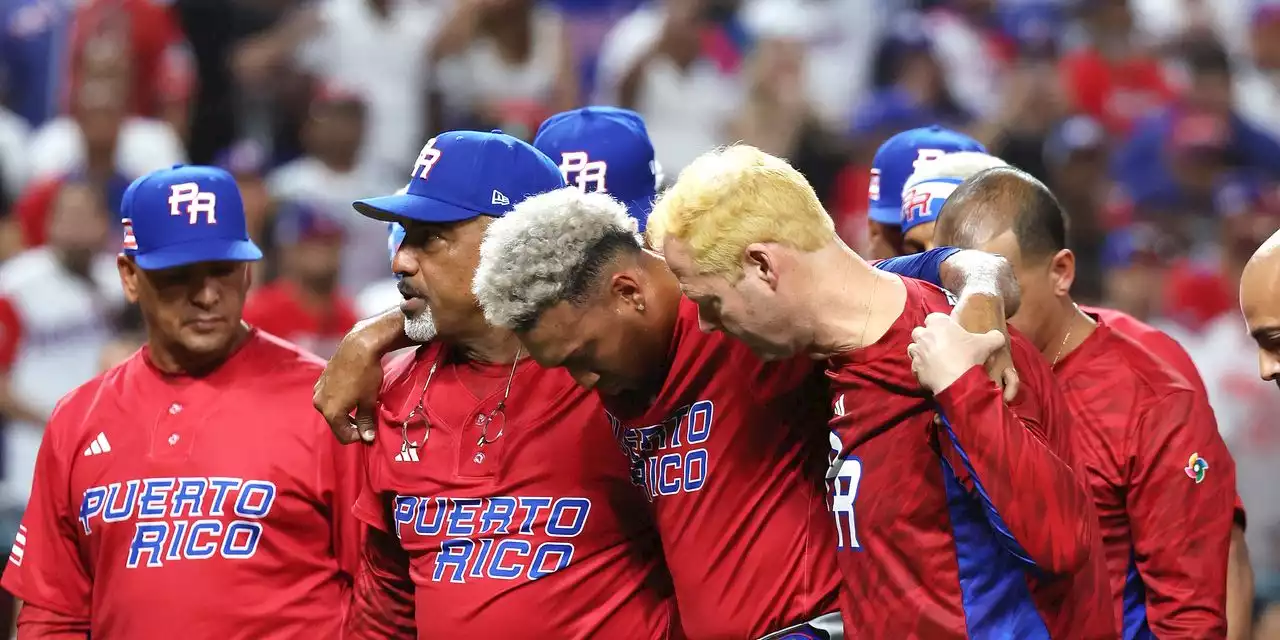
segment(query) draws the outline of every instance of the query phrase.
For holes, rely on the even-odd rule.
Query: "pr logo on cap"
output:
[[[217,197],[215,193],[201,190],[199,184],[194,182],[171,185],[168,202],[171,216],[188,215],[190,224],[197,224],[200,215],[204,214],[206,224],[216,224],[216,207]],[[185,211],[179,208],[185,204]]]

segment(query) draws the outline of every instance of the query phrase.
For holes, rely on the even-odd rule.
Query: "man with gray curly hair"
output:
[[[835,535],[825,508],[823,478],[830,404],[820,367],[804,356],[768,363],[755,356],[745,344],[722,333],[705,333],[699,325],[697,305],[682,295],[680,284],[660,255],[645,250],[625,206],[603,194],[565,188],[530,197],[487,228],[472,288],[490,324],[511,329],[540,366],[564,368],[583,386],[597,390],[631,463],[633,480],[653,502],[657,526],[674,584],[682,625],[690,638],[843,638],[837,600],[838,570],[835,564]],[[936,266],[939,252],[903,259],[897,268],[945,270],[958,280],[954,262],[1004,264],[1001,259],[972,252],[950,253],[961,257],[945,267]],[[990,280],[979,285],[996,292],[1000,283]],[[1011,282],[1007,267],[1000,269],[1007,285]]]

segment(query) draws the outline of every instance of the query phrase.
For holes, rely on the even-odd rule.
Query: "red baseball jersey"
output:
[[[1129,338],[1148,350],[1152,354],[1170,366],[1188,382],[1204,402],[1208,403],[1208,393],[1204,382],[1197,368],[1187,351],[1173,338],[1164,332],[1120,311],[1096,307],[1080,306],[1082,310],[1101,319],[1113,330]],[[1247,515],[1237,489],[1234,498],[1234,514],[1235,522],[1243,531],[1247,524]]]
[[[34,626],[19,629],[23,637],[45,637],[36,619],[44,610],[96,637],[168,640],[199,632],[200,637],[256,639],[338,638],[351,593],[351,579],[358,561],[358,523],[350,514],[361,475],[359,451],[340,446],[311,404],[312,388],[324,365],[316,358],[269,334],[254,331],[236,353],[213,373],[199,378],[163,375],[149,362],[147,348],[66,396],[51,417],[39,452],[31,500],[3,577],[3,586],[28,604],[22,613]]]
[[[321,312],[304,304],[300,293],[292,283],[278,280],[254,290],[247,299],[244,311],[244,319],[251,324],[295,343],[324,358],[331,357],[336,351],[338,343],[359,319],[352,304],[345,295],[337,292],[332,294],[325,308]]]
[[[1070,458],[1071,417],[1042,356],[1024,339],[1014,334],[1011,347],[1024,386],[1010,409],[981,368],[976,366],[935,398],[919,385],[906,352],[913,331],[931,313],[951,310],[944,292],[926,283],[904,279],[907,295],[903,313],[876,343],[835,357],[828,363],[834,401],[830,435],[831,465],[827,475],[829,507],[835,520],[840,565],[845,578],[841,604],[848,636],[868,638],[1115,638],[1117,626],[1111,614],[1096,519],[1084,482],[1054,450]],[[933,420],[939,412],[949,420],[939,427]]]
[[[724,334],[703,332],[699,327],[697,305],[683,296],[668,352],[669,371],[661,388],[647,407],[628,406],[622,398],[603,398],[619,439],[632,463],[632,478],[652,500],[663,549],[672,575],[683,628],[690,638],[755,638],[836,610],[839,578],[834,551],[834,533],[823,501],[826,439],[822,425],[828,406],[827,386],[814,362],[804,357],[776,363],[764,363],[743,343]]]
[[[431,343],[390,363],[380,397],[381,417],[376,442],[367,449],[368,478],[354,512],[373,529],[357,588],[350,637],[364,638],[413,637],[413,625],[419,638],[608,638],[665,639],[679,636],[670,584],[644,497],[631,485],[625,459],[613,439],[600,401],[561,370],[544,370],[527,358],[516,366],[503,416],[495,414],[513,367],[460,361],[438,343]]]
[[[1077,452],[1085,466],[1099,514],[1115,609],[1123,624],[1123,637],[1226,637],[1226,576],[1236,487],[1234,463],[1225,446],[1205,397],[1144,347],[1117,332],[1100,319],[1096,330],[1074,351],[1061,359],[1055,371],[1076,419]]]

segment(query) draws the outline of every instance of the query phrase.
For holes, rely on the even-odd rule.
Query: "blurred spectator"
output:
[[[451,114],[468,114],[463,121],[478,129],[500,128],[517,137],[530,141],[540,122],[548,115],[576,107],[579,101],[577,65],[562,15],[552,8],[538,5],[532,0],[459,0],[441,30],[432,53],[439,66],[437,85]]]
[[[866,148],[872,148],[899,131],[937,124],[957,129],[971,121],[971,115],[957,103],[951,92],[941,64],[936,56],[930,37],[917,18],[905,17],[895,24],[892,32],[885,38],[877,55],[880,75],[875,81],[877,89],[858,107],[853,119],[852,130]]]
[[[29,144],[28,157],[31,179],[37,180],[82,170],[99,177],[115,170],[132,179],[156,169],[186,161],[181,141],[171,126],[161,121],[128,115],[128,65],[122,57],[86,58],[84,68],[79,77],[81,81],[72,94],[73,106],[70,116],[61,116],[47,122],[33,134]]]
[[[1127,144],[1117,151],[1112,169],[1139,213],[1186,213],[1201,216],[1211,213],[1213,193],[1230,170],[1257,170],[1273,176],[1280,175],[1280,143],[1244,120],[1235,112],[1232,101],[1231,67],[1225,51],[1210,43],[1202,43],[1189,49],[1186,57],[1191,82],[1184,96],[1176,103],[1139,122]]]
[[[128,60],[128,94],[127,109],[129,114],[165,122],[181,137],[185,138],[188,129],[190,105],[195,89],[194,61],[184,36],[167,3],[159,3],[154,0],[89,0],[79,4],[76,10],[68,53],[70,61],[88,57],[122,57]],[[68,87],[78,87],[85,70],[79,65],[72,65]]]
[[[1068,244],[1076,255],[1076,277],[1072,287],[1073,296],[1096,305],[1102,298],[1102,244],[1097,239],[1103,236],[1103,212],[1110,191],[1107,172],[1108,146],[1107,135],[1100,123],[1088,116],[1069,117],[1055,127],[1043,146],[1043,165],[1046,169],[1045,180],[1069,215]]]
[[[387,226],[388,274],[368,285],[356,295],[355,306],[359,317],[364,318],[373,316],[399,305],[404,299],[398,289],[399,277],[390,274],[390,266],[405,235],[403,226],[390,222]],[[402,194],[407,190],[406,186],[395,193]]]
[[[61,111],[65,81],[62,74],[68,65],[66,47],[76,3],[71,0],[6,0],[0,3],[0,91],[6,105],[32,127],[37,127]]]
[[[736,74],[734,51],[724,43],[724,28],[715,21],[717,11],[726,9],[714,0],[666,0],[643,6],[620,21],[609,34],[600,55],[599,79],[600,104],[613,104],[637,111],[643,116],[664,171],[673,177],[699,154],[727,142],[725,125],[742,102],[743,88]]]
[[[0,105],[0,215],[7,213],[13,201],[25,186],[28,172],[27,167],[27,149],[29,129],[22,119]]]
[[[7,510],[22,510],[29,494],[35,459],[46,421],[60,397],[99,373],[97,355],[110,338],[110,321],[124,304],[113,255],[103,251],[109,229],[98,192],[82,182],[68,182],[60,188],[48,224],[48,244],[22,253],[0,266],[0,387],[0,411],[7,420],[4,447],[5,480],[0,485],[0,506]]]
[[[1187,41],[1211,39],[1223,43],[1234,53],[1240,52],[1248,46],[1247,35],[1251,6],[1265,4],[1274,0],[1130,0],[1137,29],[1143,39],[1151,44],[1168,49],[1176,48]]]
[[[1044,147],[1053,127],[1066,113],[1066,100],[1063,87],[1055,72],[1055,65],[1051,50],[1036,46],[1020,49],[1013,63],[1009,65],[1000,106],[993,116],[969,128],[975,137],[991,149],[993,154],[1042,180],[1048,180],[1048,168],[1045,163]]]
[[[1086,30],[1088,41],[1084,48],[1064,57],[1061,63],[1061,71],[1069,99],[1076,110],[1098,119],[1111,134],[1127,134],[1135,122],[1170,102],[1174,95],[1164,76],[1160,60],[1143,47],[1134,34],[1133,19],[1127,0],[1085,0],[1078,5]]]
[[[924,27],[943,73],[941,79],[960,110],[976,118],[983,119],[993,117],[1000,106],[1001,76],[1012,55],[1010,42],[1001,29],[994,11],[996,0],[948,0],[927,13]]]
[[[342,256],[344,229],[325,214],[304,203],[288,203],[277,216],[274,237],[281,272],[276,280],[255,290],[246,301],[244,317],[247,322],[325,358],[333,354],[340,340],[358,319],[352,302],[337,289]]]
[[[805,46],[809,25],[804,20],[802,6],[793,0],[766,0],[759,5],[748,26],[755,38],[755,45],[744,66],[747,86],[746,102],[728,125],[729,139],[747,142],[777,156],[786,158],[810,180],[821,199],[828,204],[832,201],[834,183],[846,160],[846,150],[837,137],[826,130],[808,100],[805,89]]]
[[[427,97],[432,66],[429,54],[443,21],[444,2],[423,2],[416,0],[318,0],[312,9],[306,9],[274,31],[272,35],[290,45],[295,38],[305,43],[297,53],[302,66],[326,84],[334,84],[358,93],[366,101],[365,140],[359,163],[365,175],[402,175],[405,158],[414,156],[428,137],[423,132],[438,130],[430,124],[432,115]]]
[[[353,214],[350,204],[355,200],[392,191],[408,181],[400,166],[395,172],[372,172],[357,161],[365,144],[369,112],[364,97],[331,83],[320,88],[315,95],[302,134],[304,156],[282,166],[268,176],[268,190],[277,201],[308,201],[323,214],[346,229],[344,252],[340,284],[347,292],[356,292],[370,282],[387,276],[390,270],[384,254],[386,231],[383,225]]]
[[[870,90],[874,74],[874,62],[881,34],[887,24],[892,24],[897,15],[906,10],[905,3],[881,0],[802,0],[782,3],[801,6],[791,10],[786,22],[796,22],[798,17],[805,24],[807,53],[804,92],[809,98],[815,112],[826,126],[837,130],[843,129],[862,96]],[[776,0],[745,0],[744,6],[745,19],[751,20],[757,5],[774,5]]]
[[[104,372],[124,362],[146,343],[145,322],[139,307],[135,305],[126,305],[117,315],[112,324],[112,337],[102,349],[99,356],[99,370]]]
[[[246,224],[250,237],[261,242],[266,234],[266,226],[275,207],[264,174],[267,168],[267,160],[266,153],[258,143],[250,140],[241,140],[214,155],[213,164],[225,170],[234,177],[243,200],[245,210]]]
[[[1280,139],[1280,0],[1260,0],[1251,15],[1249,38],[1250,46],[1248,52],[1235,58],[1236,64],[1234,94],[1241,116],[1273,137]]]

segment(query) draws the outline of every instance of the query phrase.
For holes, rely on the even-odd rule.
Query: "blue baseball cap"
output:
[[[226,171],[217,167],[176,165],[172,168],[154,171],[133,181],[123,195],[121,205],[122,224],[124,228],[124,252],[143,270],[157,270],[210,261],[255,261],[262,258],[262,252],[248,236],[242,199],[234,178]]]
[[[897,134],[880,146],[873,160],[869,193],[869,218],[878,223],[896,226],[900,225],[902,214],[901,194],[907,180],[915,170],[918,163],[923,160],[930,160],[946,154],[965,151],[987,153],[983,145],[971,137],[937,125],[907,130]]]
[[[567,183],[587,191],[605,192],[626,205],[631,216],[637,220],[642,232],[657,194],[660,172],[653,146],[642,117],[634,111],[613,107],[587,107],[554,114],[541,125],[533,142],[534,146],[558,163]]]
[[[337,221],[325,213],[314,203],[302,201],[283,202],[275,215],[274,238],[276,244],[287,246],[313,240],[341,241],[346,235],[346,229]]]
[[[935,222],[948,197],[964,182],[960,178],[940,177],[915,183],[905,196],[900,215],[901,231],[905,234],[913,228],[928,223]]]
[[[548,157],[527,143],[496,130],[488,133],[473,131],[449,131],[430,139],[421,151],[412,168],[409,183],[403,193],[354,201],[353,208],[363,216],[387,222],[415,221],[433,223],[461,222],[483,215],[501,217],[525,198],[566,186],[560,171]]]

